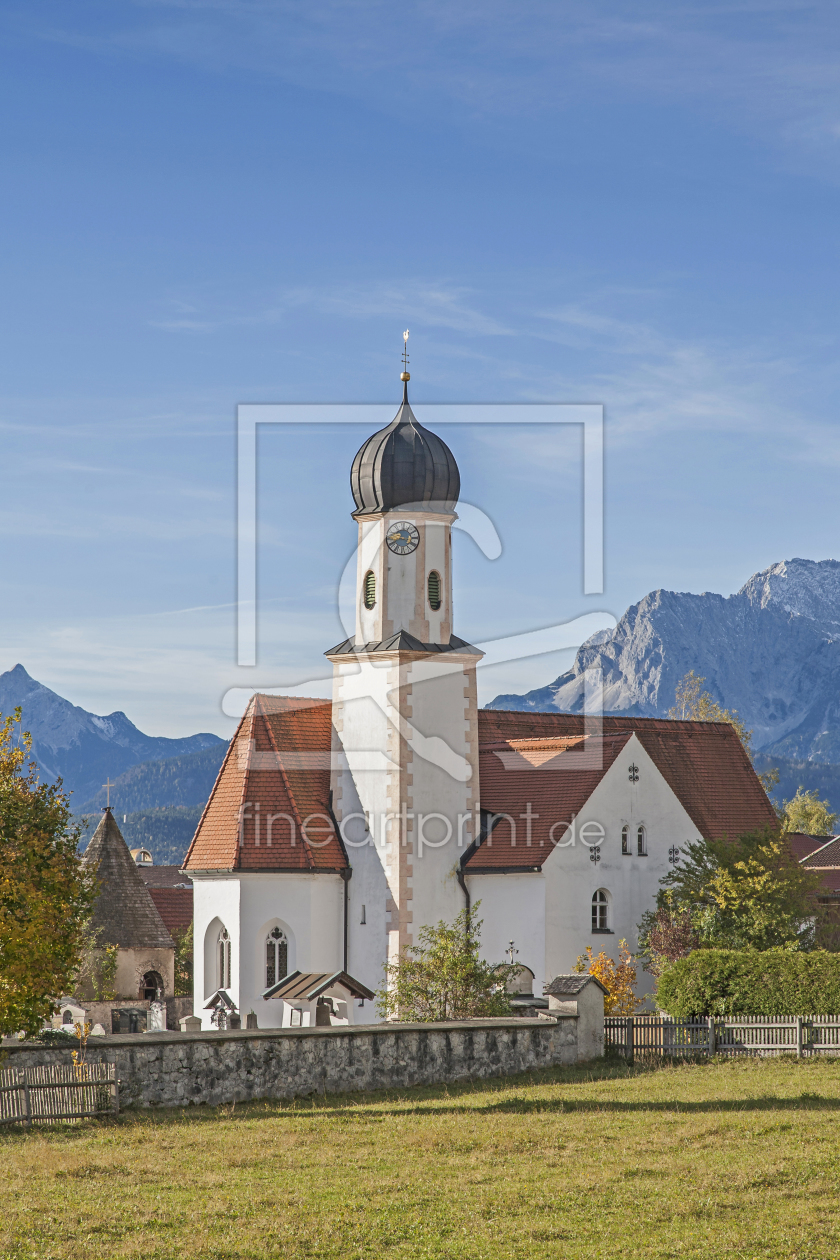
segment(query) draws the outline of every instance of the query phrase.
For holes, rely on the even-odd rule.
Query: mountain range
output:
[[[738,592],[728,597],[712,593],[694,594],[655,590],[627,610],[613,631],[601,631],[579,647],[572,669],[546,686],[522,695],[497,695],[488,708],[581,711],[586,669],[602,670],[605,713],[664,717],[675,702],[676,686],[690,669],[706,679],[703,686],[721,706],[734,711],[753,733],[753,745],[764,763],[777,762],[784,775],[794,764],[803,783],[810,767],[823,784],[840,779],[840,561],[794,559],[780,562],[752,576]]]
[[[0,675],[0,713],[5,716],[21,706],[23,729],[31,732],[33,756],[44,780],[52,782],[60,776],[66,789],[74,794],[73,809],[78,812],[75,800],[87,801],[97,796],[103,783],[142,763],[156,762],[217,749],[219,765],[227,743],[213,733],[202,733],[179,739],[149,736],[143,733],[120,711],[104,716],[98,716],[74,705],[31,677],[22,665]],[[160,804],[194,804],[199,802],[204,788],[203,783],[194,800],[164,800]],[[147,808],[155,802],[144,800],[141,807]]]

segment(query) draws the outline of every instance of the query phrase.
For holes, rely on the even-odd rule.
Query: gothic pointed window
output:
[[[376,602],[376,581],[374,573],[369,570],[364,577],[363,588],[363,593],[364,605],[367,610],[373,609]]]
[[[286,936],[279,927],[274,927],[268,934],[266,941],[266,988],[270,987],[285,977],[288,972],[288,944]]]
[[[231,943],[229,935],[226,929],[222,927],[218,939],[218,989],[229,989],[231,982]]]
[[[639,856],[646,855],[647,851],[646,842],[646,828],[641,824],[637,829],[637,853]]]
[[[428,580],[428,599],[430,607],[434,611],[439,611],[442,601],[440,574],[434,570],[429,573]]]
[[[630,828],[628,824],[626,824],[622,827],[621,836],[621,851],[624,856],[630,854]]]

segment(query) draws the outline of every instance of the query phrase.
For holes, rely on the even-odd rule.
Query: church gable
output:
[[[539,869],[563,834],[561,823],[578,814],[634,733],[700,834],[709,838],[734,837],[754,828],[777,825],[775,814],[735,731],[729,724],[614,717],[602,718],[603,736],[583,734],[583,717],[575,714],[545,714],[479,710],[482,814],[511,816],[498,821],[484,843],[469,850],[461,864],[470,872]],[[586,747],[596,752],[599,742],[603,750],[600,768],[589,768],[579,757]],[[529,810],[535,815],[531,823],[521,817]]]
[[[209,870],[337,871],[346,867],[346,858],[332,819],[330,793],[331,706],[328,702],[258,695],[253,698],[231,744],[187,856],[185,870]]]

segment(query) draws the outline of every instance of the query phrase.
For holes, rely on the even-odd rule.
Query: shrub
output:
[[[385,964],[385,983],[376,995],[379,1012],[388,1019],[423,1022],[501,1016],[511,1014],[510,999],[506,990],[507,983],[519,970],[516,965],[487,963],[480,958],[480,930],[483,923],[474,916],[481,902],[476,902],[471,913],[463,910],[450,925],[442,921],[435,927],[423,925],[418,932],[419,944],[406,946],[395,962]]]
[[[678,1019],[696,1015],[840,1015],[840,955],[821,950],[806,953],[781,949],[750,951],[700,949],[664,967],[658,983],[657,1002],[661,1009]]]

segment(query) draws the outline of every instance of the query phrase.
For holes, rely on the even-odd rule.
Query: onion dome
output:
[[[442,439],[418,422],[407,401],[407,372],[404,376],[404,398],[400,409],[391,424],[369,437],[355,456],[351,471],[351,489],[356,505],[355,515],[386,512],[402,508],[428,506],[429,511],[452,512],[457,504],[460,490],[460,475],[454,456]]]

